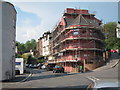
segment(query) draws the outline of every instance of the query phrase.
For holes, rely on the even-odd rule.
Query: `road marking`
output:
[[[93,81],[99,80],[99,79],[92,76],[88,77],[87,78]]]
[[[31,76],[32,76],[33,73],[29,70],[30,72],[30,74],[24,79],[18,82],[19,83],[21,83],[25,81]]]
[[[110,67],[113,68],[118,65],[116,64],[119,64],[120,60],[120,58],[115,64]]]

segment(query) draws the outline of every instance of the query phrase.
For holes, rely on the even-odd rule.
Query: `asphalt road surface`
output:
[[[53,73],[52,71],[48,71],[36,69],[31,69],[32,74],[33,73],[31,77],[30,77],[24,82],[19,82],[21,83],[17,82],[18,83],[14,82],[4,82],[2,86],[4,86],[1,88],[87,88],[87,87],[90,83],[91,81],[89,80],[80,73]]]
[[[96,71],[94,71],[83,73],[53,73],[52,71],[48,71],[36,69],[30,69],[33,74],[24,82],[3,82],[2,84],[2,88],[87,88],[87,87],[90,83],[91,81],[88,79],[86,78],[92,76],[92,77],[101,78],[114,78],[118,79],[119,78],[118,71],[119,71],[118,69],[119,65],[113,68],[107,69],[100,69]]]

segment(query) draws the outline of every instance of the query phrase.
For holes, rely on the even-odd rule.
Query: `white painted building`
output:
[[[1,63],[0,67],[1,71],[0,77],[0,81],[14,78],[15,76],[15,45],[16,29],[16,11],[14,7],[11,3],[3,1],[0,1],[0,56],[1,54],[0,59],[0,65]]]
[[[50,39],[49,41],[50,37],[50,32],[47,32],[43,34],[42,41],[42,54],[43,56],[47,56],[50,55]]]
[[[120,22],[118,22],[116,31],[117,37],[118,38],[120,38]]]

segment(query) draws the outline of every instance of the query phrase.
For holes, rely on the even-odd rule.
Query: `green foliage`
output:
[[[23,43],[17,42],[16,43],[17,47],[19,52],[23,52],[21,53],[25,52],[25,45]]]
[[[31,51],[30,50],[30,49],[35,50],[37,45],[36,40],[32,39],[31,39],[31,41],[27,41],[24,45],[24,43],[16,42],[16,44],[18,48],[18,52],[22,53],[27,52]]]
[[[30,54],[22,54],[22,59],[23,57],[26,64],[28,61],[28,57],[32,55]]]
[[[32,39],[31,41],[27,41],[25,44],[25,47],[27,51],[30,51],[30,49],[35,50],[36,48],[36,44],[37,46],[36,40]]]
[[[117,24],[114,22],[110,22],[104,25],[105,33],[107,34],[106,37],[109,38],[116,37],[116,30]]]
[[[14,55],[17,57],[15,58],[22,58],[22,56],[23,55],[19,54]]]
[[[44,61],[44,56],[40,55],[42,56],[38,56],[38,58],[37,58],[39,63],[43,63],[45,60]]]
[[[44,59],[44,56],[40,55],[42,56],[38,56],[38,59]]]
[[[110,22],[104,25],[104,31],[106,39],[104,40],[105,44],[105,47],[108,49],[120,49],[120,38],[119,40],[116,36],[116,32],[117,24],[114,22]]]
[[[31,42],[31,49],[35,50],[37,45],[37,44],[36,40],[32,39]]]
[[[40,63],[43,63],[44,61],[44,59],[42,59],[37,61]]]
[[[33,55],[29,55],[27,61],[28,65],[29,64],[37,63],[37,58],[33,57],[31,56]]]

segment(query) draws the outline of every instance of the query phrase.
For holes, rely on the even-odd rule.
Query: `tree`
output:
[[[18,52],[22,54],[26,52],[28,52],[32,49],[33,50],[35,50],[37,46],[37,43],[35,39],[32,39],[29,41],[30,40],[26,41],[25,45],[24,43],[21,43],[17,41],[16,43],[17,49],[18,47]]]
[[[116,36],[116,32],[117,24],[114,22],[110,22],[104,25],[104,31],[106,39],[104,40],[106,48],[109,49],[120,49],[120,38],[119,40]]]
[[[38,62],[41,63],[45,62],[44,58],[45,57],[41,55],[41,56],[38,57]]]
[[[33,55],[29,55],[27,61],[28,64],[37,64],[37,58],[33,57],[31,56]]]
[[[32,41],[27,41],[25,44],[26,51],[28,51],[29,53],[30,49],[35,50],[37,45],[36,40],[34,39],[30,40]]]
[[[26,53],[27,52],[29,52],[31,48],[31,42],[29,41],[28,40],[25,44]]]
[[[29,55],[27,61],[28,64],[31,64],[32,62],[32,55]]]
[[[25,45],[23,43],[17,42],[16,43],[16,47],[17,45],[18,52],[22,53],[25,52]]]
[[[37,43],[35,39],[32,39],[31,42],[31,49],[34,50],[36,49]]]
[[[32,54],[22,54],[22,59],[23,57],[26,64],[28,61],[28,57]]]

